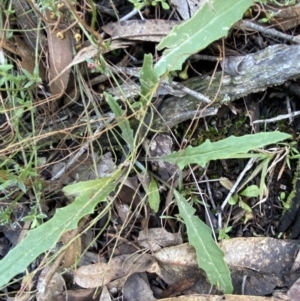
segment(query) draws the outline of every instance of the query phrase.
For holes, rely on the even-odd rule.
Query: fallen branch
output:
[[[246,96],[250,94],[266,90],[269,87],[282,84],[292,78],[296,78],[300,76],[300,45],[289,46],[283,45],[270,46],[259,52],[245,56],[231,57],[227,57],[223,63],[225,74],[222,78],[222,72],[217,72],[212,80],[208,77],[201,81],[197,76],[183,83],[188,88],[195,91],[200,91],[210,99],[214,100],[214,104],[209,109],[216,109],[235,100]],[[186,95],[182,97],[171,97],[163,101],[158,109],[160,114],[155,116],[152,128],[159,130],[166,130],[175,126],[179,123],[195,117],[204,117],[208,110],[203,108],[208,104],[199,103],[199,100],[190,95]]]

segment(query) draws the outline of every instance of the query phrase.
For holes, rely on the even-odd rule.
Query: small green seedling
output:
[[[230,227],[226,227],[225,229],[219,229],[218,240],[229,239],[230,239],[229,235],[227,234],[232,230],[232,226],[228,226]]]
[[[151,0],[151,5],[154,6],[155,6],[159,3],[161,3],[162,8],[166,10],[168,10],[170,7],[167,2],[166,0],[153,0],[152,2]]]
[[[161,3],[162,8],[166,10],[170,8],[166,0],[127,0],[133,4],[135,9],[138,10],[142,9],[144,6],[148,6],[150,5],[155,6]]]
[[[0,226],[3,226],[9,224],[11,220],[11,210],[10,208],[6,208],[4,209],[0,208]]]
[[[29,213],[26,217],[22,218],[22,221],[32,221],[31,228],[31,229],[35,228],[41,224],[41,220],[42,220],[48,216],[42,213],[38,213],[37,207],[35,206],[33,207],[32,207],[30,212]]]
[[[239,201],[239,206],[247,212],[251,214],[252,210],[250,206],[246,204],[247,203],[243,201],[243,197],[249,198],[254,197],[259,197],[260,193],[260,190],[258,186],[256,185],[250,185],[242,191],[234,195],[230,198],[228,203],[231,205],[234,205],[238,203]]]
[[[290,207],[289,201],[288,203],[287,201],[287,197],[285,192],[280,192],[279,198],[282,205],[283,205],[284,209],[288,210]]]
[[[270,11],[271,12],[265,11],[265,17],[258,20],[259,23],[268,23],[273,20],[273,19],[277,14],[277,13]]]

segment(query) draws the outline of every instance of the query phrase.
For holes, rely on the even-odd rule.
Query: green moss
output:
[[[190,138],[192,147],[193,146],[197,146],[205,142],[208,138],[211,142],[215,142],[226,138],[230,135],[241,136],[248,133],[245,132],[245,124],[248,124],[249,122],[247,117],[241,114],[237,120],[234,120],[230,118],[224,119],[223,122],[222,127],[217,128],[212,126],[209,126],[208,130],[204,131],[205,130],[197,131],[191,139]],[[203,128],[203,126],[199,126],[199,128]],[[248,128],[247,126],[246,129]]]

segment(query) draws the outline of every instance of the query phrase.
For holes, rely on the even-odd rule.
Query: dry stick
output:
[[[89,143],[95,140],[96,139],[96,135],[103,129],[106,124],[111,123],[115,116],[113,113],[107,113],[105,117],[107,117],[108,118],[106,122],[105,123],[100,121],[98,126],[93,135],[91,140],[85,143],[75,155],[75,156],[71,158],[68,162],[56,175],[51,178],[51,181],[54,181],[60,178],[75,162],[87,149],[89,147]]]
[[[210,104],[213,102],[210,99],[201,93],[195,92],[197,91],[192,90],[185,86],[180,83],[176,82],[172,82],[171,85],[172,86],[179,89],[184,92],[208,104]],[[204,91],[204,88],[203,89]]]
[[[294,117],[298,115],[300,115],[300,111],[294,111],[296,112],[292,112],[288,114],[285,114],[279,115],[276,117],[268,119],[260,120],[253,121],[253,124],[260,123],[269,123],[274,122],[285,119],[292,117]]]
[[[213,222],[209,213],[208,205],[203,197],[203,195],[199,186],[197,182],[197,180],[193,170],[189,164],[189,168],[191,172],[191,174],[193,178],[199,193],[200,198],[203,203],[207,217],[207,219],[209,223],[210,229],[211,227],[213,237],[215,241],[216,243],[217,241],[217,239],[216,234],[214,230],[215,226],[214,228]]]
[[[229,192],[226,198],[222,204],[221,207],[221,212],[219,213],[217,213],[218,219],[218,224],[220,229],[222,228],[221,215],[221,214],[228,202],[230,198],[236,190],[237,187],[243,178],[246,172],[251,168],[254,163],[256,159],[257,158],[251,158],[248,162],[244,169],[239,176],[236,181],[234,185],[230,191]]]
[[[286,40],[294,42],[298,44],[300,43],[300,39],[296,37],[289,35],[283,33],[274,29],[267,28],[262,26],[246,20],[243,20],[238,23],[238,25],[243,29],[252,29],[256,31],[258,31],[267,35],[268,35],[279,38],[286,39]]]
[[[125,21],[134,16],[140,11],[136,9],[135,9],[133,10],[119,20],[120,21]]]
[[[288,114],[290,114],[289,120],[291,124],[293,120],[292,113],[291,105],[289,96],[287,94],[286,98],[286,102]]]
[[[170,92],[175,90],[171,88],[173,87],[190,95],[206,103],[210,104],[212,101],[207,97],[201,93],[199,93],[187,87],[180,83],[172,81],[171,84],[166,80],[163,80],[161,83],[162,86]],[[139,79],[140,75],[141,68],[130,68],[124,67],[108,66],[114,73],[123,72],[131,76],[138,77]]]
[[[209,179],[205,173],[204,177],[206,181],[205,182],[207,189],[210,199],[210,200],[212,204],[213,209],[216,209],[217,208],[214,201],[212,194],[212,191],[211,191]]]

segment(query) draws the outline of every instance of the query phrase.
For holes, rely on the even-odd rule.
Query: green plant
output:
[[[218,240],[229,239],[230,239],[229,235],[227,234],[232,230],[232,226],[228,226],[230,227],[226,227],[225,229],[219,229],[218,238]]]
[[[161,3],[162,7],[167,10],[168,9],[170,8],[167,2],[167,0],[127,0],[133,4],[135,9],[138,10],[142,9],[145,6],[150,5],[155,6],[159,4],[157,3]]]
[[[275,143],[290,138],[290,135],[277,132],[271,133],[262,133],[251,135],[247,135],[240,137],[232,137],[213,143],[208,141],[197,147],[189,147],[183,150],[157,158],[150,158],[153,160],[161,160],[177,164],[181,170],[187,165],[196,163],[204,167],[211,160],[215,160],[223,158],[269,158],[268,155],[261,154],[247,153],[249,151],[266,145]],[[178,205],[180,214],[184,221],[187,227],[189,243],[195,247],[199,266],[206,272],[211,283],[217,286],[225,292],[230,292],[232,289],[229,271],[223,258],[222,252],[217,251],[218,246],[214,244],[211,235],[211,229],[206,226],[201,220],[193,215],[195,210],[185,199],[180,193],[174,190],[174,194]],[[241,193],[245,196],[258,196],[261,190],[257,187],[250,187]],[[223,271],[219,273],[214,270],[217,265]],[[201,227],[201,238],[198,234]],[[268,161],[263,162],[265,168]],[[216,252],[215,257],[210,256]]]
[[[151,5],[154,6],[155,6],[159,3],[161,3],[162,8],[166,10],[168,10],[170,7],[167,2],[166,0],[151,0],[148,2],[151,2]]]
[[[255,197],[259,197],[261,193],[260,188],[256,185],[250,185],[240,192],[239,192],[235,194],[229,199],[228,204],[233,205],[239,203],[239,206],[247,212],[251,214],[252,210],[250,206],[242,199],[244,198],[248,199],[249,198]]]
[[[139,101],[132,106],[129,101],[125,104],[130,107],[139,121],[135,136],[121,107],[111,95],[106,94],[110,108],[116,115],[116,126],[122,130],[120,134],[128,144],[129,150],[123,165],[109,177],[68,185],[63,190],[66,196],[75,200],[69,205],[57,210],[54,217],[31,230],[25,238],[0,261],[0,287],[6,284],[11,278],[24,271],[32,261],[55,245],[63,233],[76,228],[81,218],[94,212],[96,206],[100,203],[105,203],[104,208],[99,215],[103,216],[109,212],[112,204],[109,198],[110,193],[115,191],[122,177],[127,178],[136,163],[137,154],[145,134],[139,139],[144,120],[156,91],[161,80],[170,75],[172,71],[181,70],[182,64],[191,54],[199,51],[215,40],[225,36],[232,25],[241,18],[244,11],[253,4],[251,0],[235,1],[215,0],[213,4],[214,12],[207,3],[196,13],[192,19],[173,29],[170,35],[163,40],[158,47],[159,51],[167,47],[160,60],[153,66],[152,55],[145,55],[143,66],[140,75],[141,92]],[[198,218],[194,214],[194,210],[180,192],[174,190],[174,194],[181,216],[186,224],[190,244],[194,245],[199,265],[207,274],[210,282],[229,294],[233,291],[229,270],[224,260],[223,253],[213,239],[211,230]],[[195,149],[190,147],[182,151],[158,159],[178,164],[181,169],[190,164],[198,164],[205,166],[209,160],[214,160],[235,157],[263,157],[262,154],[249,154],[248,151],[289,138],[288,134],[276,133],[265,133],[239,138],[233,137],[214,143],[207,141]],[[33,89],[38,80],[37,74],[13,77],[9,72],[13,67],[9,66],[1,80],[5,91],[11,91],[9,109],[2,108],[3,112],[9,112],[11,119],[15,118],[17,141],[22,141],[22,136],[18,128],[22,122],[21,116],[26,111],[31,112],[35,109],[32,105],[30,95],[31,91],[24,93],[21,89]],[[37,169],[37,152],[37,146],[23,144],[17,155],[21,157],[26,166],[32,166],[33,172]],[[149,185],[148,191],[152,209],[156,211],[159,207],[158,188],[153,179]],[[40,213],[37,209],[29,214],[29,219],[39,223]],[[130,0],[138,10],[147,3],[136,0]],[[79,82],[79,89],[83,100],[91,92],[83,90]],[[101,62],[101,72],[106,73],[105,62]],[[150,4],[165,3],[167,1],[151,1]],[[33,126],[35,121],[34,116],[30,115]],[[39,196],[38,186],[35,196]],[[99,112],[96,106],[94,111]],[[174,33],[176,37],[174,42]]]
[[[183,219],[185,224],[186,224],[189,242],[195,249],[197,256],[198,265],[205,271],[210,283],[214,284],[221,290],[226,293],[229,293],[233,291],[233,285],[232,287],[230,272],[224,260],[224,253],[218,246],[212,237],[212,230],[198,218],[194,214],[195,210],[179,192],[174,189],[173,191],[179,210],[180,215]]]
[[[64,208],[58,209],[52,219],[31,230],[26,237],[18,246],[11,250],[7,256],[0,261],[1,272],[0,279],[0,287],[6,284],[10,279],[26,269],[29,264],[42,253],[47,251],[55,245],[63,233],[76,228],[79,221],[82,217],[94,212],[94,208],[98,203],[106,201],[107,196],[114,190],[118,183],[120,172],[116,172],[112,177],[104,178],[85,182],[81,182],[65,187],[64,191],[69,197],[74,196],[75,198],[74,202]],[[103,211],[101,214],[105,215],[107,211]]]
[[[285,192],[280,192],[279,199],[284,208],[287,210],[290,208],[290,205],[287,201],[287,196]]]
[[[273,18],[279,13],[277,13],[270,11],[270,12],[268,11],[263,12],[265,13],[265,17],[258,20],[259,23],[268,23],[273,20]]]
[[[40,212],[41,213],[37,212],[41,210],[35,206],[31,208],[31,210],[28,215],[22,218],[22,221],[30,221],[31,223],[31,229],[33,229],[40,225],[41,225],[41,220],[42,220],[48,217],[44,214]]]
[[[9,224],[11,221],[11,209],[9,208],[0,208],[0,225],[3,226]]]
[[[237,21],[241,18],[243,13],[253,4],[253,1],[247,0],[241,1],[216,1],[212,2],[213,10],[211,8],[208,2],[207,2],[196,12],[192,18],[181,24],[173,28],[169,35],[162,40],[157,47],[158,50],[163,50],[165,47],[162,58],[155,64],[154,69],[155,74],[160,77],[169,73],[172,71],[182,70],[182,65],[190,55],[199,51],[205,48],[212,42],[222,37],[227,35],[228,29]]]
[[[142,0],[128,0],[129,2],[133,4],[135,9],[138,10],[142,9],[145,5],[144,1]]]

